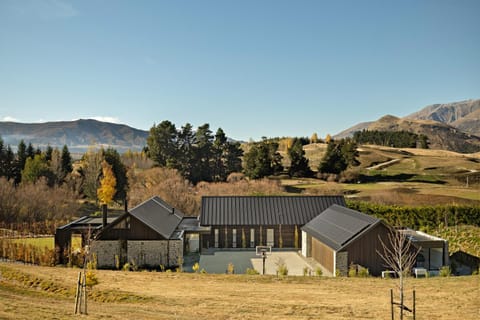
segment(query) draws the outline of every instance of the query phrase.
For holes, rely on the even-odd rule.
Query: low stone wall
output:
[[[96,255],[97,263],[97,267],[102,268],[116,268],[116,259],[119,259],[121,252],[121,248],[119,240],[112,240],[110,241],[95,241],[91,248],[91,253]]]
[[[183,258],[183,240],[153,240],[137,241],[131,240],[127,242],[127,262],[142,267],[159,268],[160,266],[169,267],[173,267],[178,266]],[[121,255],[121,245],[120,241],[100,241],[96,241],[90,252],[96,253],[98,268],[116,268],[116,259],[119,259]]]
[[[339,271],[340,276],[347,276],[348,274],[348,252],[336,252],[336,264],[335,269],[338,273]]]

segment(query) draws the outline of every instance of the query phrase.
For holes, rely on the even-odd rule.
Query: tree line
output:
[[[151,127],[147,141],[147,145],[146,150],[148,155],[158,166],[175,169],[181,173],[183,177],[195,184],[201,181],[214,182],[225,181],[230,173],[241,171],[241,159],[243,152],[238,142],[229,141],[226,136],[223,130],[219,127],[214,136],[210,129],[210,125],[206,124],[199,126],[194,132],[192,124],[187,123],[179,129],[171,122],[167,120]]]
[[[389,131],[367,130],[362,130],[354,133],[353,138],[358,144],[371,144],[391,147],[398,148],[418,148],[428,149],[428,136],[421,134],[419,135],[411,132],[405,131]]]

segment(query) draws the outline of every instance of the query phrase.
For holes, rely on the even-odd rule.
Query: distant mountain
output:
[[[405,117],[406,119],[423,120],[432,120],[448,124],[466,133],[480,136],[480,99],[475,100],[470,100],[452,103],[442,104],[436,104],[428,106],[419,111]]]
[[[84,119],[73,121],[50,122],[42,123],[28,123],[0,122],[0,135],[5,144],[10,144],[12,148],[17,146],[19,142],[23,139],[27,144],[31,142],[35,147],[45,148],[48,145],[55,147],[61,147],[66,144],[72,152],[84,152],[91,146],[113,147],[121,153],[128,150],[137,151],[141,150],[146,144],[146,140],[148,135],[148,131],[141,130],[130,127],[126,125],[103,122],[89,119],[85,120]]]
[[[354,132],[361,130],[398,131],[406,131],[426,135],[429,139],[431,149],[441,149],[465,153],[476,152],[480,151],[480,100],[469,100],[460,102],[445,104],[439,104],[426,107],[419,111],[404,118],[387,115],[374,122],[367,122],[358,124],[335,135],[334,138],[342,138],[352,136]]]
[[[339,133],[334,136],[335,139],[341,139],[353,136],[353,135],[355,132],[364,130],[368,128],[373,122],[374,121],[370,121],[368,122],[363,122],[358,124],[343,131]]]

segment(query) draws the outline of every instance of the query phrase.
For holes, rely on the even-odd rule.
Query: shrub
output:
[[[285,263],[285,261],[281,258],[279,258],[276,263],[277,267],[277,275],[282,276],[287,276],[288,274],[288,268]]]
[[[356,277],[357,275],[357,273],[356,266],[352,264],[353,265],[350,265],[348,272],[348,277]]]
[[[200,272],[202,274],[207,274],[207,272],[203,267]]]
[[[451,270],[449,266],[444,266],[440,268],[440,269],[439,275],[442,277],[449,277],[451,274]]]
[[[320,276],[319,277],[323,275],[323,272],[321,268],[319,267],[318,266],[315,270],[315,272],[316,276]]]
[[[129,263],[125,263],[122,268],[123,271],[130,271],[130,265]]]
[[[246,270],[246,274],[249,275],[259,275],[259,273],[256,269],[252,268],[247,268]]]
[[[310,274],[308,273],[311,273],[310,267],[309,269],[306,265],[303,269],[303,276],[306,276]]]
[[[93,270],[90,270],[86,272],[85,277],[86,281],[86,285],[91,288],[99,283],[99,281],[96,274]]]
[[[229,263],[227,267],[227,272],[225,273],[230,274],[234,274],[235,272],[235,268],[233,264],[234,263]]]
[[[197,262],[192,266],[192,270],[196,273],[198,273],[198,272],[200,268],[200,266],[198,262]]]
[[[120,259],[118,255],[115,255],[115,267],[118,271],[120,268]]]
[[[358,273],[358,276],[361,277],[365,278],[369,276],[369,272],[368,268],[365,268],[361,267]]]

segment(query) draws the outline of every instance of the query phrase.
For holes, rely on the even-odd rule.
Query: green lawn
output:
[[[42,249],[46,247],[49,249],[53,249],[54,247],[54,237],[52,236],[50,237],[43,237],[33,238],[27,237],[29,238],[23,238],[13,239],[14,242],[19,243],[23,243],[27,245],[32,245],[34,246]],[[72,247],[73,249],[77,249],[81,248],[81,237],[79,236],[75,236],[75,234],[72,238]]]

